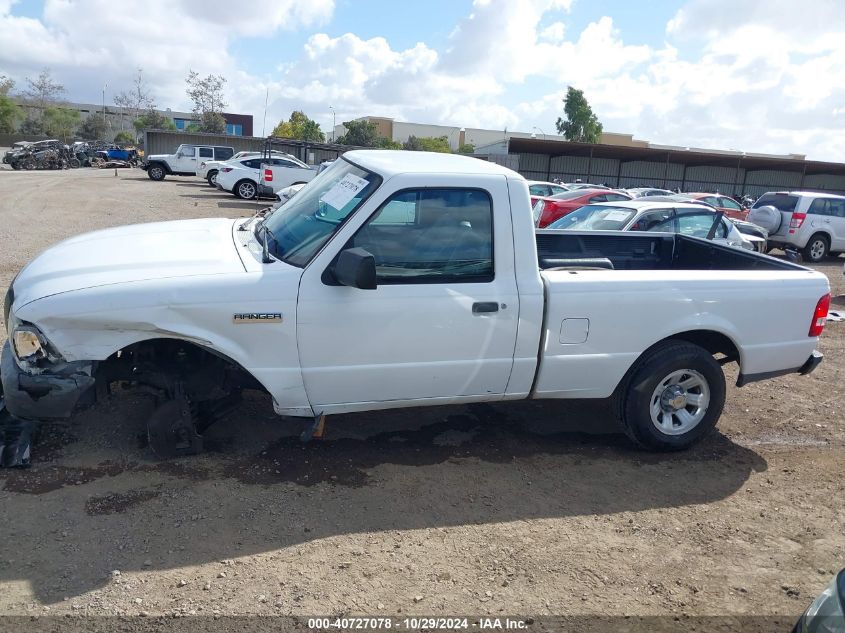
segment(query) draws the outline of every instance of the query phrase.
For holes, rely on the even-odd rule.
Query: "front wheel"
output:
[[[81,167],[81,163],[79,160],[74,158],[69,161],[69,165],[71,169],[76,169]]]
[[[826,237],[820,234],[816,234],[811,237],[804,249],[802,249],[802,256],[808,261],[816,263],[821,261],[827,256],[829,249],[829,243]]]
[[[682,341],[667,341],[648,351],[630,377],[621,387],[617,399],[618,411],[626,434],[633,441],[644,448],[657,451],[673,451],[688,448],[714,428],[723,410],[726,395],[725,380],[721,367],[711,354],[699,346]]]
[[[160,165],[155,164],[148,167],[148,176],[151,180],[156,181],[160,181],[164,179],[166,174],[164,168]]]
[[[236,184],[234,191],[236,196],[243,199],[250,200],[257,198],[257,187],[255,183],[249,180],[243,180]]]
[[[218,172],[217,170],[213,170],[209,172],[208,173],[206,178],[209,185],[209,186],[214,187],[216,186],[216,180]]]

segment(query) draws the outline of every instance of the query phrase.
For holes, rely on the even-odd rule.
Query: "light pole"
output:
[[[538,130],[543,136],[543,140],[546,140],[546,136],[542,129],[536,126],[534,126],[533,128],[532,126],[532,131],[531,138],[536,138],[536,134],[533,130]]]
[[[105,98],[105,92],[107,87],[107,83],[104,83],[103,89],[102,92],[102,98],[103,118],[104,130],[105,132],[106,125],[106,121]]]
[[[332,143],[336,142],[335,141],[335,136],[336,118],[336,114],[335,109],[331,106],[329,106],[333,116],[332,137]]]

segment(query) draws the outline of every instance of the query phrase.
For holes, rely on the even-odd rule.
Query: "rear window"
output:
[[[798,196],[786,194],[772,193],[765,193],[757,200],[751,208],[758,208],[764,206],[773,206],[779,210],[785,212],[793,212],[799,200]]]
[[[546,228],[553,229],[580,230],[621,230],[635,215],[636,211],[628,208],[603,205],[586,205],[562,217],[551,224]]]
[[[552,198],[560,200],[569,200],[574,199],[588,195],[588,192],[583,189],[578,190],[566,191],[552,196]]]

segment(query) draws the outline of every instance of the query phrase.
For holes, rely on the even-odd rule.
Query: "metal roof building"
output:
[[[622,188],[648,186],[685,191],[709,191],[732,195],[748,194],[758,196],[766,191],[795,189],[845,192],[845,164],[808,160],[802,155],[775,155],[654,145],[643,141],[630,141],[625,144],[603,143],[594,144],[570,142],[559,138],[527,138],[514,136],[476,149],[477,157],[508,166],[530,179],[592,182]]]

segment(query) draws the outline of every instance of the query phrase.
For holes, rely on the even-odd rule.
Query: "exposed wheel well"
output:
[[[148,339],[122,348],[98,364],[95,376],[104,387],[114,382],[128,382],[158,391],[164,396],[170,396],[179,387],[195,402],[218,399],[234,391],[246,388],[265,391],[261,383],[237,362],[218,352],[192,342],[178,339]]]

